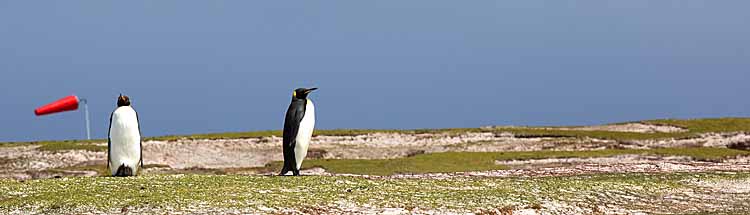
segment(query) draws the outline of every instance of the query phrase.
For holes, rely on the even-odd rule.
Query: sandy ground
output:
[[[705,134],[697,138],[664,140],[649,140],[621,142],[588,138],[518,138],[509,133],[497,134],[490,132],[479,132],[458,135],[442,134],[421,134],[417,135],[386,133],[380,133],[352,136],[318,136],[313,138],[309,155],[312,158],[349,159],[374,159],[403,157],[411,154],[453,151],[526,151],[549,150],[592,150],[612,148],[627,148],[640,149],[664,147],[696,146],[715,147],[725,147],[730,144],[750,142],[750,135],[743,133]],[[260,167],[272,161],[282,160],[281,149],[281,137],[264,137],[259,138],[211,140],[205,139],[192,140],[186,139],[174,141],[148,141],[143,143],[145,165],[154,165],[167,166],[173,169],[186,169],[191,168],[212,169]],[[94,152],[78,150],[50,152],[36,150],[36,146],[22,146],[20,147],[0,147],[0,178],[43,178],[56,176],[45,170],[106,163],[106,152]],[[612,163],[626,164],[641,163],[648,164],[649,160],[615,159],[609,158]],[[72,175],[91,175],[91,173],[71,171],[64,171],[55,174]],[[570,163],[574,160],[548,161],[548,163]],[[584,164],[593,162],[575,161]],[[663,159],[658,162],[672,162]]]
[[[313,139],[310,156],[314,158],[341,159],[377,159],[402,157],[415,153],[428,153],[452,151],[527,151],[550,150],[591,150],[611,148],[625,148],[644,149],[648,148],[690,146],[724,147],[732,143],[750,141],[750,135],[742,133],[732,134],[706,134],[699,138],[661,141],[631,141],[625,144],[609,140],[562,138],[517,138],[509,135],[489,133],[471,133],[455,136],[444,134],[425,134],[415,135],[379,133],[355,136],[318,136]],[[261,138],[213,140],[148,141],[144,143],[144,154],[147,164],[155,164],[168,165],[173,168],[237,168],[262,166],[269,162],[282,159],[280,147],[282,141],[280,137]]]
[[[686,129],[674,126],[662,125],[656,125],[640,123],[626,123],[624,124],[600,125],[590,126],[568,127],[520,127],[523,128],[541,129],[554,130],[569,130],[592,131],[606,131],[625,132],[648,133],[665,133],[684,132],[688,130]],[[484,128],[518,128],[518,126],[490,126]]]
[[[594,131],[608,131],[627,132],[650,133],[665,133],[684,132],[688,130],[683,128],[673,126],[659,125],[655,125],[639,123],[626,123],[628,124],[604,125],[591,126],[568,128],[556,128],[562,130],[571,130]]]

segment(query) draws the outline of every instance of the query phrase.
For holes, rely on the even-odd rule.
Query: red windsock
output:
[[[34,111],[37,116],[45,115],[55,113],[67,111],[77,110],[79,104],[79,100],[77,96],[72,95],[63,98],[59,100],[48,104],[38,108]]]

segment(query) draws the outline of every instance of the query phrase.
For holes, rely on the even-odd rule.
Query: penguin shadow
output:
[[[309,175],[305,174],[293,175],[291,172],[283,175],[281,175],[277,173],[267,173],[262,175],[262,176],[273,177],[301,177],[316,176],[314,175]]]
[[[315,175],[302,175],[304,174],[297,175],[293,175],[289,174],[285,175],[279,175],[277,174],[273,176],[278,177],[306,177],[317,176]]]
[[[303,174],[301,173],[305,170],[311,170],[309,169],[301,169],[299,175],[293,175],[293,172],[291,171],[283,175],[281,175],[279,174],[280,170],[280,168],[278,171],[270,172],[265,173],[260,176],[273,177],[301,177],[318,176],[314,174]]]

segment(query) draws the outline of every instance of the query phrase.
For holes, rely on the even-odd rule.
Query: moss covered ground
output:
[[[179,210],[197,210],[201,208],[224,209],[238,209],[255,211],[284,208],[299,210],[330,210],[348,204],[359,207],[437,209],[447,211],[472,211],[513,207],[544,207],[544,202],[557,201],[580,201],[581,206],[594,208],[596,202],[615,202],[630,196],[638,197],[642,201],[661,205],[663,196],[680,189],[695,189],[688,181],[749,180],[750,173],[711,173],[689,174],[676,173],[672,174],[614,174],[531,178],[527,177],[511,178],[488,178],[412,179],[308,176],[300,177],[181,175],[157,175],[125,178],[107,177],[87,177],[23,181],[11,180],[0,180],[0,212],[7,213],[14,211],[33,211],[43,213],[74,213],[80,211],[119,211],[122,207]],[[644,206],[622,201],[622,207],[636,209]]]

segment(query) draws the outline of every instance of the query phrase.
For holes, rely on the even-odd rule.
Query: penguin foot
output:
[[[121,177],[134,176],[134,173],[132,168],[130,167],[128,167],[123,164],[119,166],[116,172],[113,176],[117,177]]]
[[[278,176],[282,176],[286,175],[287,171],[288,173],[288,168],[287,170],[286,166],[284,166],[281,171],[278,175]]]

